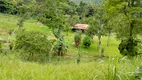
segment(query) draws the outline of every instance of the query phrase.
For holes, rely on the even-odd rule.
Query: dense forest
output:
[[[142,78],[142,14],[142,0],[0,0],[0,80],[141,80]]]

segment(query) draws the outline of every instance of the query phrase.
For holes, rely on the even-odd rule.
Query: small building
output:
[[[88,24],[76,24],[72,29],[72,31],[81,30],[83,31],[81,32],[85,32],[89,26]]]

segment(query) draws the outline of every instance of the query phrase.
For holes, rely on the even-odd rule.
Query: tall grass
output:
[[[62,63],[56,64],[48,63],[44,64],[40,64],[35,62],[24,62],[19,60],[14,57],[9,56],[0,56],[0,80],[132,80],[131,78],[132,73],[135,71],[136,67],[140,65],[141,63],[141,58],[130,59],[124,58],[111,58],[107,60],[100,59],[100,60],[89,62],[81,62],[80,64],[72,63],[64,64],[66,63],[60,64]],[[68,62],[68,60],[64,60],[67,62]]]

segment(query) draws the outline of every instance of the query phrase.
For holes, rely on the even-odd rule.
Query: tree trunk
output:
[[[110,38],[110,31],[109,31],[107,43],[107,46],[109,46]]]
[[[6,53],[7,53],[9,48],[10,38],[11,37],[8,33],[8,38],[6,46]]]
[[[128,37],[133,38],[133,27],[134,29],[133,20],[130,24],[130,36]]]
[[[99,34],[98,39],[98,53],[100,57],[101,55],[101,36]]]

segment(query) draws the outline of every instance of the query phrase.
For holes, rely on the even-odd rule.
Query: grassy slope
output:
[[[3,32],[8,32],[9,30],[13,30],[17,27],[17,23],[19,19],[18,17],[12,15],[4,14],[0,13],[0,31]],[[47,33],[48,29],[49,28],[43,25],[39,24],[38,23],[36,20],[30,19],[28,20],[24,23],[24,28],[28,30],[40,31],[41,32]]]
[[[104,48],[105,52],[104,50],[104,55],[109,56],[115,56],[119,55],[119,52],[118,47],[119,41],[117,41],[113,35],[111,38],[109,47],[106,46],[107,42],[107,37],[103,36],[105,37],[102,37],[101,41],[102,39],[102,48]],[[92,55],[97,56],[98,54],[97,46],[98,42],[97,36],[96,38],[95,36],[94,41],[91,46],[92,47],[90,47],[87,49],[83,48],[83,45],[81,45],[82,48],[82,52],[83,50],[86,55]],[[75,53],[77,53],[77,49],[73,47],[75,46],[72,45],[73,41],[73,34],[71,33],[68,35],[70,36],[65,38],[67,42],[68,42],[70,46],[69,45],[70,50],[69,48],[69,53],[77,54]],[[82,40],[84,36],[85,35],[82,35]]]
[[[15,16],[3,14],[0,14],[0,31],[3,32],[7,32],[12,29],[13,30],[18,26],[16,25],[19,18]],[[114,36],[112,36],[110,41],[110,45],[108,48],[106,45],[107,41],[107,37],[102,37],[102,48],[104,48],[105,49],[104,54],[104,55],[109,56],[114,56],[119,55],[119,52],[117,47],[118,47],[119,42],[115,40],[117,39],[114,38]],[[27,20],[24,24],[24,28],[27,30],[31,30],[38,31],[45,33],[47,33],[47,34],[51,32],[51,30],[47,29],[49,28],[45,26],[40,24],[37,24],[37,21],[30,19],[31,20]],[[72,42],[73,44],[74,38],[74,34],[73,32],[69,32],[69,35],[67,36],[65,36],[65,40],[69,46],[68,54],[74,54],[76,55],[78,51],[77,50],[73,45]],[[91,47],[87,49],[83,48],[83,45],[82,47],[82,51],[84,51],[84,55],[89,55],[94,56],[98,55],[97,46],[97,39],[95,36],[94,43],[92,43]],[[7,39],[7,35],[5,34],[3,35],[2,36],[0,32],[0,37],[6,39]],[[82,38],[83,40],[84,35],[83,33]],[[52,37],[51,35],[50,37]]]
[[[76,62],[76,58],[75,58],[68,60],[68,59],[61,61],[57,62],[54,64],[52,63],[42,64],[31,62],[24,62],[18,59],[12,54],[8,54],[10,55],[4,56],[0,55],[0,80],[115,80],[113,75],[116,74],[122,78],[122,80],[126,80],[128,76],[129,78],[130,73],[128,72],[131,72],[135,70],[136,66],[138,66],[141,62],[142,59],[134,59],[131,61],[124,59],[123,58],[121,62],[119,59],[119,64],[117,60],[113,62],[109,63],[108,59],[103,59],[99,58],[92,61],[90,60],[92,59],[81,59],[81,64],[77,65]],[[8,29],[12,29],[16,28],[17,19],[19,19],[17,17],[9,15],[0,14],[0,28],[1,32],[4,32],[8,30]],[[102,45],[104,49],[105,47],[105,55],[113,56],[118,55],[119,55],[119,53],[117,49],[119,41],[118,43],[113,36],[111,39],[110,46],[108,47],[106,47],[106,37],[103,37],[102,40]],[[50,30],[42,25],[40,25],[36,24],[36,21],[32,20],[28,20],[25,24],[24,27],[29,30],[34,30],[43,32],[47,32]],[[73,33],[71,32],[70,31],[69,36],[66,36],[65,39],[68,42],[69,46],[69,54],[75,54],[77,53],[76,49],[72,46],[73,38]],[[95,37],[93,45],[88,49],[81,49],[86,52],[85,53],[84,55],[97,55],[96,44],[97,46],[97,40]],[[4,37],[7,35],[0,35],[0,37]],[[115,73],[114,69],[118,71]],[[116,59],[111,59],[114,60]]]

